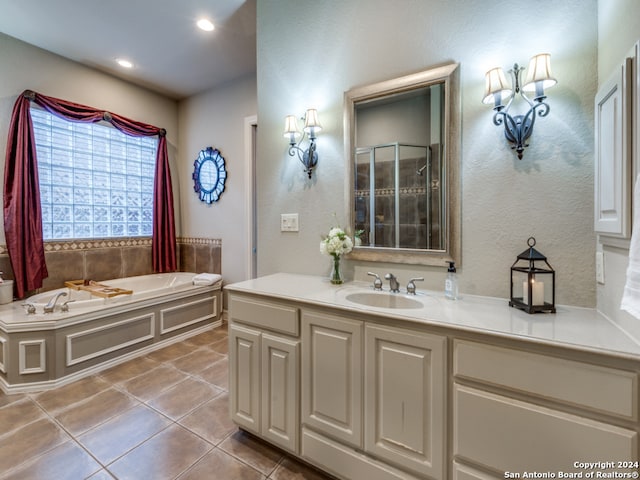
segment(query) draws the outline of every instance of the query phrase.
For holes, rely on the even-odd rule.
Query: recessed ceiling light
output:
[[[213,31],[215,27],[211,21],[205,18],[201,19],[197,21],[197,26],[201,29],[205,31]]]
[[[121,67],[126,68],[131,68],[133,67],[133,63],[125,59],[117,59],[116,61]]]

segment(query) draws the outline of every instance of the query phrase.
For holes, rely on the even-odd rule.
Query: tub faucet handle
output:
[[[417,294],[416,293],[416,287],[415,282],[418,281],[424,281],[424,277],[420,277],[418,278],[412,278],[408,283],[406,289],[407,287],[407,293],[413,295]]]
[[[35,314],[36,312],[36,306],[31,303],[25,303],[21,305],[27,308],[26,309],[27,314]]]
[[[367,272],[367,275],[375,277],[375,279],[373,285],[374,290],[382,290],[382,281],[379,276],[375,273],[371,272]]]
[[[61,312],[68,312],[69,310],[69,306],[68,304],[75,301],[76,300],[68,300],[62,304],[61,307]]]

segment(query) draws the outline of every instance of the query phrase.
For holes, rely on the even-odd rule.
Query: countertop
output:
[[[364,312],[374,316],[390,318],[459,330],[488,333],[505,337],[518,338],[549,345],[603,353],[636,361],[640,360],[640,343],[612,321],[594,309],[556,305],[556,314],[529,314],[508,306],[508,299],[463,295],[457,300],[447,300],[442,292],[417,289],[417,296],[400,293],[392,294],[417,299],[424,305],[420,308],[382,308],[354,303],[345,298],[352,292],[373,292],[372,282],[348,282],[342,285],[332,285],[327,278],[309,275],[278,273],[225,286],[225,291],[240,292],[299,302],[312,306],[335,307],[347,312]]]

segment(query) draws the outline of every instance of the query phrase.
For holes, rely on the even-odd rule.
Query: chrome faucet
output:
[[[386,274],[384,278],[389,281],[390,285],[390,291],[394,293],[398,293],[399,291],[399,283],[397,279],[393,274],[389,273],[387,274]]]
[[[63,291],[58,293],[53,297],[48,302],[43,309],[44,313],[53,313],[55,308],[56,303],[59,297],[63,296],[67,296],[67,293]]]
[[[379,276],[375,273],[371,272],[367,272],[367,275],[376,277],[373,283],[373,286],[374,290],[378,291],[382,290],[382,281]]]
[[[416,287],[415,282],[418,281],[424,281],[424,277],[420,277],[418,278],[412,278],[408,283],[406,289],[407,289],[407,293],[411,295],[416,295]]]

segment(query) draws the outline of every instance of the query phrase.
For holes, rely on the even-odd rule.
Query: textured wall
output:
[[[461,293],[508,297],[509,269],[518,254],[526,248],[526,239],[532,234],[557,271],[557,299],[560,303],[595,307],[593,208],[593,98],[596,88],[597,21],[595,0],[538,1],[533,4],[528,0],[482,2],[467,0],[398,0],[361,0],[316,2],[309,0],[258,1],[258,8],[258,178],[258,274],[280,271],[322,274],[328,273],[329,261],[318,252],[318,241],[336,221],[345,224],[345,170],[348,165],[343,153],[343,93],[350,88],[399,76],[453,60],[461,64],[462,144],[462,266],[459,270]],[[491,123],[492,110],[481,103],[485,71],[498,64],[507,70],[515,61],[525,65],[533,54],[550,51],[558,85],[548,92],[551,114],[538,122],[523,160],[518,161],[504,140],[503,132]],[[318,141],[320,164],[312,180],[308,182],[298,161],[288,157],[282,132],[285,114],[301,114],[309,107],[317,108],[324,128]],[[365,280],[367,270],[395,272],[404,283],[412,275],[426,276],[425,287],[443,289],[445,269],[347,261],[346,275]],[[280,213],[299,212],[300,233],[280,233]]]

